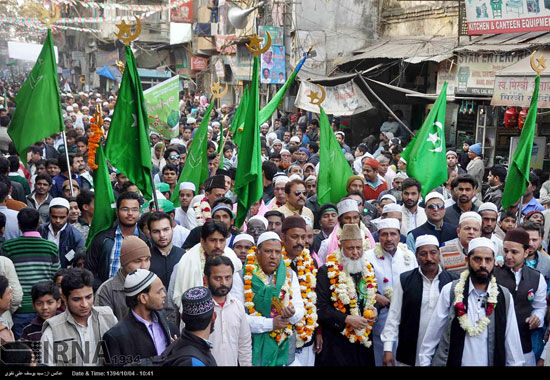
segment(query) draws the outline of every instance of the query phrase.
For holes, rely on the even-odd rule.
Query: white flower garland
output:
[[[473,326],[468,317],[467,312],[463,303],[464,296],[463,295],[466,281],[467,281],[470,274],[468,270],[464,270],[461,274],[460,278],[455,287],[454,296],[455,294],[455,305],[456,311],[460,310],[464,313],[461,315],[456,314],[460,325],[471,337],[479,335],[483,333],[490,323],[489,317],[496,306],[499,293],[498,287],[496,282],[496,278],[492,275],[488,288],[488,307],[485,316],[479,320]]]
[[[296,345],[298,348],[302,347],[307,343],[311,341],[315,329],[318,325],[318,318],[316,306],[316,278],[317,270],[308,250],[304,249],[300,255],[296,258],[297,268],[297,273],[301,294],[303,300],[305,312],[304,317],[294,325],[297,333],[297,340]],[[291,260],[287,257],[286,250],[283,249],[283,257],[287,268],[290,268]]]
[[[331,298],[336,308],[345,314],[345,305],[349,305],[350,315],[356,316],[360,316],[357,300],[357,294],[356,287],[353,280],[350,275],[345,272],[341,266],[342,258],[340,250],[337,250],[327,257],[327,264],[328,270],[327,274],[330,282]],[[370,320],[373,314],[370,314],[374,308],[376,293],[376,280],[373,267],[367,261],[365,267],[362,272],[362,280],[365,280],[366,292],[366,305],[362,316]],[[373,344],[369,337],[374,321],[369,321],[368,327],[358,330],[350,326],[346,327],[341,333],[348,338],[351,343],[358,341],[366,347],[370,347]]]

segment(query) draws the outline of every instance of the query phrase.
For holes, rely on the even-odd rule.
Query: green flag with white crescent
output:
[[[440,94],[420,129],[407,146],[401,156],[407,163],[407,174],[416,179],[421,183],[423,198],[429,192],[444,183],[448,178],[446,158],[445,127],[446,103],[446,97],[447,83],[445,82]]]

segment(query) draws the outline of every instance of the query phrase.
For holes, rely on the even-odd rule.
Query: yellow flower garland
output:
[[[255,246],[248,253],[245,262],[244,287],[245,307],[247,310],[249,315],[256,316],[263,316],[255,309],[255,305],[253,300],[254,294],[252,290],[252,277],[255,275],[262,280],[266,287],[270,285],[265,274],[257,262],[255,252]],[[281,301],[283,306],[287,306],[292,305],[291,301],[292,297],[291,282],[290,272],[287,269],[286,280],[281,289],[281,293],[278,295],[284,294]],[[275,330],[270,333],[270,337],[280,344],[292,334],[292,325],[288,324],[284,329]]]
[[[331,254],[327,258],[328,277],[330,282],[331,299],[338,310],[345,314],[346,310],[345,305],[349,305],[350,315],[356,316],[360,315],[357,301],[357,293],[355,284],[352,278],[343,269],[341,264],[342,258],[340,250],[337,250]],[[369,337],[374,322],[372,319],[376,293],[377,288],[374,270],[371,264],[367,262],[362,274],[361,281],[365,281],[364,285],[366,288],[366,304],[363,313],[363,317],[369,320],[368,328],[358,330],[348,325],[341,333],[348,338],[351,343],[358,341],[367,348],[373,344]]]
[[[315,291],[317,270],[308,249],[304,249],[296,259],[297,267],[297,274],[305,311],[304,317],[299,322],[295,324],[297,335],[297,347],[300,348],[311,341],[315,329],[318,325],[318,316],[316,310],[316,293]],[[291,261],[287,256],[286,250],[283,249],[282,254],[287,268],[290,268]]]

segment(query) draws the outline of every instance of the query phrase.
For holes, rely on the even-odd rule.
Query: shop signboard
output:
[[[173,4],[179,2],[182,4],[170,9],[170,22],[179,23],[194,23],[193,16],[193,0],[190,0],[184,3],[181,3],[181,0],[170,0],[170,3]]]
[[[282,28],[273,26],[259,26],[259,37],[263,39],[263,38],[267,37],[265,35],[266,30],[270,35],[272,39],[271,45],[274,46],[282,46],[284,45],[283,40],[284,33]]]
[[[546,0],[470,0],[465,1],[468,35],[512,33],[522,33],[534,31],[548,31],[550,27],[550,1]]]
[[[529,77],[507,76],[497,76],[495,82],[493,97],[491,103],[494,106],[506,106],[529,107],[534,89],[535,80],[533,75]],[[541,76],[539,89],[538,104],[538,108],[550,108],[550,76]]]
[[[531,168],[536,169],[543,169],[544,158],[545,154],[546,142],[546,137],[535,137],[532,151],[531,160]],[[520,136],[511,136],[510,141],[509,160],[511,160],[517,148]]]
[[[202,71],[206,69],[208,64],[208,60],[205,58],[195,56],[191,56],[191,70],[194,71]]]

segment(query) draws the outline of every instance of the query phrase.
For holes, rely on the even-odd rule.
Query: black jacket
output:
[[[80,231],[67,222],[65,229],[59,232],[59,240],[58,249],[60,264],[63,269],[67,267],[73,262],[74,254],[80,248],[84,249],[85,247],[86,240]],[[39,226],[38,231],[43,239],[48,239],[49,229],[50,222]],[[70,251],[74,251],[70,260],[66,257]]]
[[[152,357],[157,355],[153,341],[145,325],[136,319],[131,311],[125,318],[120,321],[103,335],[103,343],[106,365],[115,366],[121,366],[138,362],[143,359]],[[163,330],[168,346],[168,347],[174,335],[179,335],[177,327],[167,321],[164,311],[154,311]]]
[[[181,334],[180,338],[175,341],[167,348],[162,356],[163,357],[162,366],[218,366],[210,350],[210,346],[206,341],[184,329]]]

